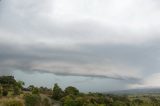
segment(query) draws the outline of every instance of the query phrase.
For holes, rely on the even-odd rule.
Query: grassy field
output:
[[[11,97],[1,97],[0,100],[0,106],[25,106],[24,103],[24,99],[20,96],[15,96]]]

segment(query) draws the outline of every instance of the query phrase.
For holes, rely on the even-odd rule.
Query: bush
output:
[[[25,102],[25,106],[40,106],[41,99],[39,95],[31,94],[26,94],[24,97]]]
[[[3,96],[7,96],[8,95],[8,91],[7,90],[3,90],[2,95]]]
[[[3,106],[24,106],[22,102],[19,100],[8,100],[3,102]]]
[[[126,106],[128,105],[124,102],[120,101],[116,101],[114,102],[113,102],[112,106]]]
[[[43,105],[44,106],[50,106],[49,100],[46,98],[45,98],[42,103]]]
[[[17,86],[15,86],[14,89],[14,95],[19,95],[20,93],[20,88]]]
[[[37,88],[33,88],[32,93],[33,94],[39,94],[39,89]]]
[[[72,95],[68,95],[64,97],[61,99],[61,100],[63,104],[63,106],[83,106],[84,102],[82,98],[78,97],[77,98]]]

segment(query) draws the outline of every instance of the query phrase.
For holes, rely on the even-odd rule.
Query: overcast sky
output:
[[[103,92],[111,90],[117,90],[134,88],[155,87],[160,87],[160,20],[160,2],[157,0],[1,0],[0,3],[0,75],[14,75],[17,80],[22,80],[26,82],[26,86],[33,84],[40,86],[52,87],[54,83],[58,82],[62,88],[70,85],[78,87],[82,91],[98,91]]]

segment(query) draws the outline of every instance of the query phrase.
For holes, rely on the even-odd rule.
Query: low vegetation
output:
[[[154,95],[149,94],[133,95],[115,95],[111,94],[91,93],[81,93],[77,88],[70,86],[66,87],[63,91],[57,83],[55,84],[54,85],[53,89],[50,89],[46,87],[36,87],[33,85],[28,86],[30,87],[24,88],[24,82],[22,81],[16,81],[13,76],[0,76],[0,106],[160,106],[160,95],[158,94]]]
[[[18,99],[20,100],[16,99],[1,99],[0,102],[0,106],[25,106],[22,100]]]

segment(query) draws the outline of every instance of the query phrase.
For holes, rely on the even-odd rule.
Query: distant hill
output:
[[[142,88],[140,89],[130,89],[126,90],[112,91],[106,93],[115,94],[160,94],[160,88]]]

